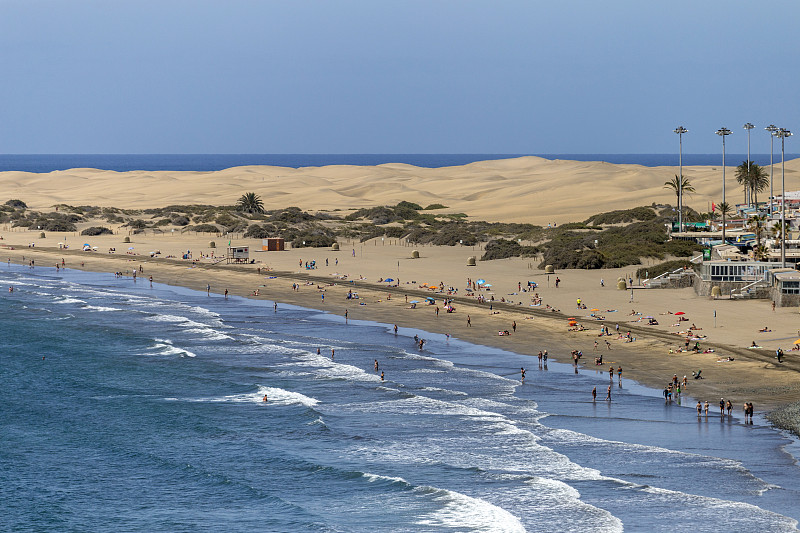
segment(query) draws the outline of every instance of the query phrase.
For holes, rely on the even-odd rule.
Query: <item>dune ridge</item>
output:
[[[307,210],[346,210],[393,204],[406,200],[421,204],[440,203],[449,207],[441,212],[462,212],[477,220],[546,224],[583,220],[594,213],[657,203],[676,203],[675,194],[662,186],[678,172],[677,166],[647,167],[641,165],[544,159],[539,157],[526,157],[476,162],[461,166],[426,168],[396,163],[368,166],[335,165],[297,168],[266,166],[244,166],[209,172],[187,171],[138,171],[120,172],[98,169],[73,169],[40,174],[14,171],[0,172],[0,185],[6,197],[22,199],[33,209],[47,209],[58,203],[136,209],[162,207],[175,204],[232,204],[245,192],[254,191],[262,197],[266,210],[294,206]],[[685,196],[683,203],[699,211],[707,211],[711,201],[721,202],[722,168],[710,166],[684,166],[684,176],[689,178],[696,192]],[[800,159],[785,162],[786,190],[800,190]],[[742,192],[735,180],[735,166],[726,166],[728,202],[742,202]],[[775,192],[780,193],[780,168],[775,166]],[[759,197],[768,198],[768,190]]]

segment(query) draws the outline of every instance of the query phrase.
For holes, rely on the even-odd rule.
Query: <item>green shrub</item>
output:
[[[104,227],[92,226],[81,231],[81,235],[88,236],[93,236],[109,234],[113,234],[112,230],[108,228]]]
[[[445,209],[448,207],[444,205],[439,203],[433,203],[424,208],[424,210],[430,210]]]

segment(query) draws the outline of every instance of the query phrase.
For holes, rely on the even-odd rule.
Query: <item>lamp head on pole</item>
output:
[[[681,125],[674,130],[675,133],[680,135],[681,134],[686,133],[689,131]]]
[[[720,136],[723,137],[723,141],[725,136],[732,134],[731,130],[728,129],[724,127],[716,131],[715,133]]]
[[[753,129],[755,126],[749,122],[743,125],[743,127],[744,129],[749,130]]]
[[[778,137],[783,139],[784,138],[789,137],[793,135],[791,131],[787,129],[783,128],[781,128],[774,134]]]
[[[766,129],[771,135],[775,135],[775,133],[779,128],[773,124],[768,125],[770,126],[765,127],[765,131]]]

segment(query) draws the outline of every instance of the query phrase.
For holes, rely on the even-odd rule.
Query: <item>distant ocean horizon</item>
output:
[[[156,171],[216,171],[238,166],[265,165],[296,168],[314,166],[339,165],[353,165],[368,166],[392,163],[400,163],[429,168],[463,165],[479,161],[534,156],[554,160],[601,161],[616,164],[635,164],[649,167],[678,165],[678,153],[660,154],[12,154],[0,155],[0,171],[19,171],[41,173],[78,168],[95,168],[122,172],[135,170]],[[683,154],[683,166],[712,165],[722,165],[721,153],[709,154]],[[726,154],[726,165],[735,166],[747,159],[747,154],[730,154]],[[751,160],[761,165],[770,165],[770,154],[751,154]],[[800,154],[786,154],[786,160],[798,158]],[[774,159],[776,164],[780,164],[780,154],[775,154]]]

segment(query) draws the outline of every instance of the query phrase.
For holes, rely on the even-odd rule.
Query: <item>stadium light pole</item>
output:
[[[770,134],[771,145],[770,172],[770,196],[769,215],[771,216],[773,213],[774,191],[773,193],[774,173],[774,166],[773,157],[774,149],[773,147],[775,134],[779,128],[773,124],[771,124],[765,128]]]
[[[689,131],[681,125],[673,131],[679,135],[679,172],[678,195],[679,223],[679,232],[683,232],[682,211],[682,189],[683,185],[682,168],[682,134],[686,133]]]
[[[723,203],[726,204],[725,170],[725,137],[733,132],[728,129],[724,127],[716,131],[716,134],[722,137],[722,191]],[[725,213],[723,210],[723,234],[725,227],[726,223],[725,218]],[[722,244],[725,244],[724,239]]]
[[[782,194],[781,217],[781,258],[782,268],[786,268],[785,241],[786,226],[785,221],[785,204],[786,200],[785,195],[785,168],[784,170],[785,154],[784,147],[786,138],[792,135],[790,131],[784,128],[780,128],[776,133],[777,136],[781,138],[782,174]]]
[[[754,128],[753,124],[748,122],[742,127],[747,130],[747,144],[748,148],[747,157],[747,169],[748,181],[750,178],[750,131]],[[748,206],[751,198],[751,191],[746,189],[746,194],[747,199]],[[747,187],[747,184],[744,186]]]

